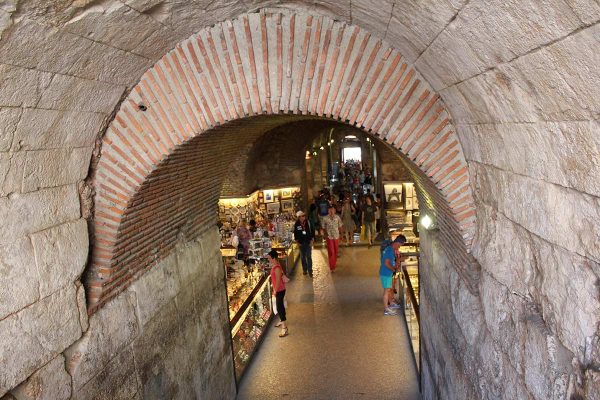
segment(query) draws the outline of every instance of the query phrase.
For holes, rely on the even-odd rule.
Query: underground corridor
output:
[[[379,399],[600,399],[600,60],[598,50],[600,6],[596,0],[502,1],[321,0],[317,1],[23,0],[0,3],[0,399]],[[318,212],[331,205],[342,218],[347,234],[341,241],[336,269],[332,272],[329,233],[318,231],[312,250],[313,272],[306,275],[292,230],[301,210],[315,225],[324,222]],[[290,278],[286,292],[289,333],[279,338],[267,255],[272,250]],[[398,306],[384,313],[379,272],[381,252],[402,234],[407,240],[395,249],[399,268],[392,284]],[[378,219],[370,244],[362,214]]]

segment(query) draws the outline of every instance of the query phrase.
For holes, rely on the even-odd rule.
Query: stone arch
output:
[[[187,145],[215,127],[226,127],[228,122],[263,115],[290,115],[340,120],[360,128],[384,141],[406,156],[407,163],[419,185],[427,192],[426,204],[437,212],[440,224],[446,229],[451,249],[459,242],[463,261],[467,260],[473,238],[475,214],[468,170],[460,143],[445,106],[439,96],[412,66],[407,63],[399,52],[362,29],[326,17],[277,11],[248,14],[204,29],[179,44],[146,72],[122,104],[103,139],[101,156],[94,175],[96,191],[94,223],[94,246],[87,278],[89,309],[91,313],[125,288],[135,275],[166,255],[170,249],[168,242],[146,242],[142,238],[146,228],[162,229],[149,223],[158,202],[142,196],[145,188],[151,187],[166,166],[174,164],[177,155],[185,154]],[[206,214],[198,220],[208,221]]]

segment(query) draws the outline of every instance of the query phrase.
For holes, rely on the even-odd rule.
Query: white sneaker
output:
[[[398,315],[397,311],[394,310],[388,307],[388,308],[385,309],[384,314],[384,315],[388,316],[391,315]]]

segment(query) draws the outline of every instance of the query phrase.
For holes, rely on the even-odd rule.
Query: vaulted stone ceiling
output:
[[[0,310],[0,349],[17,361],[0,376],[0,394],[13,387],[69,346],[86,328],[84,293],[77,285],[88,252],[81,215],[85,215],[91,194],[82,182],[88,175],[91,156],[122,100],[150,67],[180,42],[208,26],[266,7],[322,14],[361,27],[399,50],[442,97],[456,128],[472,180],[478,218],[472,252],[485,271],[481,288],[494,300],[483,299],[490,334],[500,342],[514,332],[495,320],[508,313],[518,323],[525,313],[511,296],[516,292],[542,313],[551,343],[561,342],[577,359],[580,366],[591,365],[598,334],[599,309],[596,283],[600,274],[600,68],[599,36],[600,4],[597,0],[441,0],[380,0],[282,1],[54,0],[6,0],[0,3],[0,265],[10,266],[0,277],[3,298]],[[501,345],[517,370],[534,371],[523,367],[523,355],[502,341]],[[26,330],[32,339],[29,350],[21,352],[12,338],[21,338]],[[59,319],[68,329],[59,337],[45,337]],[[55,318],[37,318],[47,312],[52,303]],[[33,331],[20,322],[36,319]],[[460,323],[469,327],[474,313]],[[531,383],[539,376],[524,377]],[[538,398],[545,398],[540,385]]]

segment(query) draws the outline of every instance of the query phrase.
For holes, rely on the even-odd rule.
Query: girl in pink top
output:
[[[271,268],[271,274],[270,272],[271,282],[275,293],[277,310],[281,321],[274,326],[281,327],[282,331],[280,332],[279,337],[284,337],[289,334],[286,322],[286,312],[284,304],[284,299],[286,288],[284,278],[285,275],[281,266],[278,261],[278,255],[276,250],[271,250],[268,254],[268,258]]]

